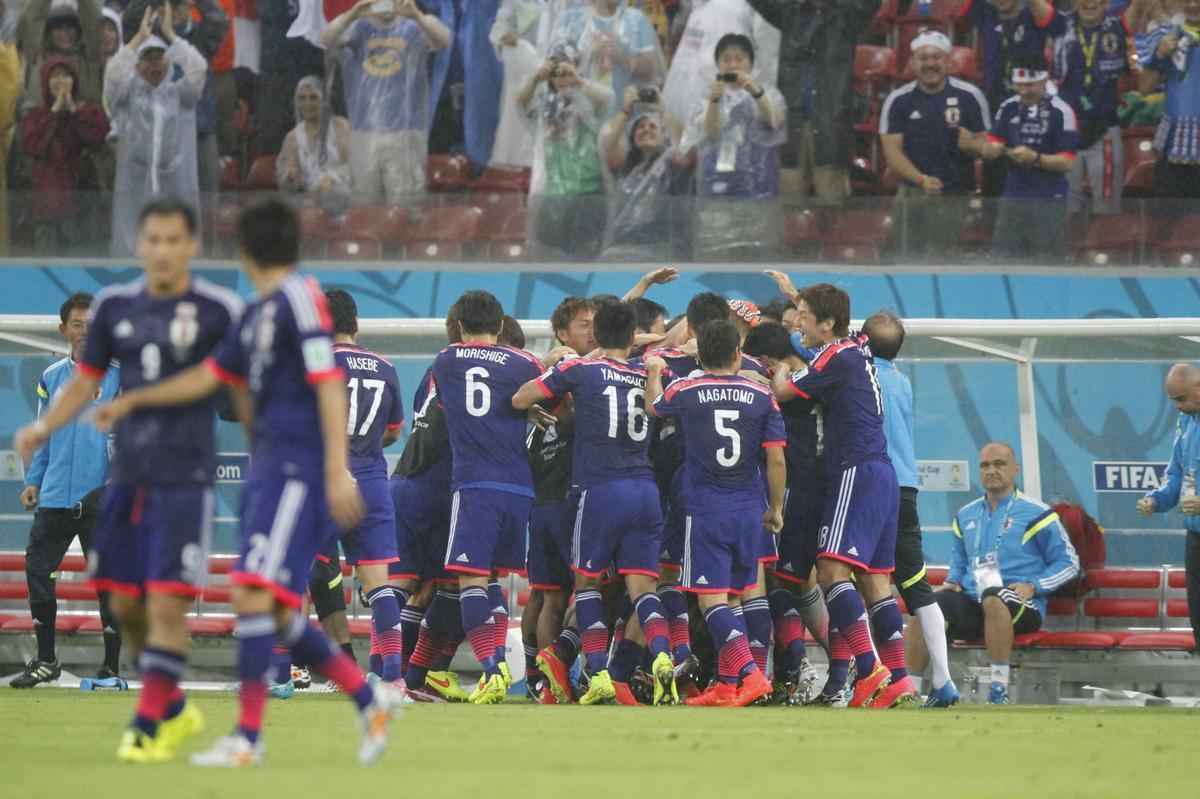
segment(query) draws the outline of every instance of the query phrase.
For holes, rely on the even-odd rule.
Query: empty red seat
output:
[[[893,48],[868,45],[857,45],[855,49],[855,57],[853,69],[853,74],[856,81],[867,81],[880,78],[889,78],[895,76],[896,66],[896,52]]]
[[[1121,650],[1152,651],[1192,651],[1195,647],[1194,634],[1190,631],[1135,633],[1126,636],[1119,644]]]
[[[1190,616],[1188,604],[1186,599],[1167,599],[1167,616],[1173,618],[1187,618]]]
[[[6,553],[0,555],[0,572],[24,572],[25,568],[25,558],[24,554]]]
[[[1177,217],[1165,217],[1160,219],[1155,236],[1157,260],[1160,264],[1190,267],[1200,264],[1200,230],[1196,230],[1200,223],[1200,214],[1190,214]]]
[[[506,169],[494,167],[488,167],[469,187],[472,192],[495,193],[512,193],[527,194],[529,190],[530,169]]]
[[[1107,649],[1116,646],[1121,637],[1116,634],[1109,632],[1064,631],[1060,632],[1044,632],[1033,645],[1038,648],[1093,649]]]
[[[78,628],[88,617],[76,615],[67,615],[59,614],[56,619],[55,628],[57,632],[67,634],[75,632]],[[4,623],[0,630],[15,633],[31,633],[34,629],[34,624],[31,616],[18,616]]]
[[[1014,638],[1014,645],[1018,647],[1030,647],[1035,645],[1045,634],[1045,632],[1037,632],[1015,635]]]
[[[1186,572],[1182,569],[1173,569],[1168,571],[1168,586],[1173,589],[1183,589],[1187,587]]]
[[[812,210],[787,212],[784,219],[784,242],[790,250],[803,252],[814,252],[818,245],[820,221],[819,216]]]
[[[322,208],[314,206],[302,206],[297,209],[303,239],[310,240],[315,239],[319,240],[328,237],[330,233],[331,223],[326,213]]]
[[[1089,570],[1086,575],[1087,587],[1101,589],[1159,589],[1161,582],[1161,571],[1157,569],[1125,569],[1106,568],[1102,569]]]
[[[202,601],[209,603],[216,603],[227,604],[231,602],[231,586],[227,585],[217,585],[215,586],[208,586],[203,589],[201,597]]]
[[[1124,194],[1131,196],[1149,196],[1153,195],[1155,166],[1159,157],[1153,148],[1153,129],[1130,128],[1122,131],[1122,145],[1124,149]]]
[[[890,33],[891,25],[899,14],[899,0],[882,0],[880,7],[872,19],[868,31],[869,35],[878,38],[886,37]]]
[[[368,618],[364,619],[356,619],[349,619],[349,627],[352,635],[356,637],[368,637],[371,635],[373,624],[372,620]]]
[[[326,256],[332,260],[381,260],[383,256],[383,249],[382,242],[374,239],[362,237],[363,238],[340,238],[331,240],[327,243]]]
[[[69,601],[82,601],[95,600],[97,595],[94,589],[89,583],[83,582],[57,582],[55,588],[55,592],[58,599]]]
[[[1124,598],[1090,598],[1084,601],[1084,615],[1097,618],[1157,618],[1159,614],[1158,600],[1154,599]]]
[[[949,573],[949,569],[944,567],[927,567],[927,571],[926,575],[927,579],[931,585],[938,586],[943,585]]]
[[[81,555],[66,555],[63,559],[59,566],[58,571],[83,572],[87,570],[87,562],[85,556]]]
[[[1136,262],[1146,237],[1146,220],[1141,214],[1124,214],[1097,216],[1090,221],[1085,235],[1073,245],[1075,262],[1099,265],[1127,264]]]
[[[237,159],[228,159],[222,168],[220,178],[220,191],[236,191],[242,188],[242,182],[240,174],[240,168]]]
[[[237,219],[241,209],[237,203],[222,202],[210,213],[208,226],[214,236],[219,240],[231,241],[236,229]]]
[[[404,239],[409,229],[410,215],[407,208],[375,206],[358,206],[349,209],[339,225],[330,227],[330,239],[372,239],[382,242],[399,242]]]
[[[1072,617],[1076,615],[1078,606],[1074,599],[1064,598],[1050,598],[1047,603],[1047,615],[1054,616],[1065,616]]]
[[[825,260],[860,263],[877,263],[881,260],[883,251],[891,238],[894,222],[891,212],[887,210],[846,210],[837,214],[831,219],[828,229],[823,232],[821,238],[820,257]]]
[[[80,634],[88,633],[89,634],[97,634],[103,632],[103,623],[99,616],[85,618],[78,627],[76,632]]]
[[[234,618],[188,617],[187,624],[189,630],[193,636],[210,637],[221,637],[231,635],[234,627]]]
[[[26,582],[22,581],[8,581],[0,582],[0,599],[26,599],[28,595],[28,590]]]
[[[468,185],[470,177],[468,160],[464,155],[434,154],[427,157],[426,176],[427,188],[432,192],[462,191]]]
[[[412,260],[441,260],[461,257],[463,253],[463,242],[477,240],[479,227],[483,214],[480,208],[469,206],[448,206],[430,208],[423,211],[419,219],[410,226],[405,246],[405,255]]]
[[[523,259],[527,251],[527,243],[526,239],[528,223],[527,211],[523,207],[509,216],[499,230],[490,236],[489,256],[493,259],[515,261]]]
[[[276,155],[261,155],[254,160],[244,182],[244,188],[249,191],[278,191],[276,172]]]

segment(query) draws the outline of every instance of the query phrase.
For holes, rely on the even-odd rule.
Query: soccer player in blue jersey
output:
[[[388,583],[388,565],[398,561],[395,512],[382,450],[399,439],[404,424],[403,409],[398,378],[392,364],[382,357],[357,345],[358,324],[356,303],[348,292],[338,289],[325,293],[333,324],[335,361],[346,377],[348,408],[349,465],[366,505],[364,518],[357,528],[341,535],[347,561],[353,566],[371,611],[373,630],[372,642],[381,656],[381,676],[385,681],[394,682],[403,678],[402,659],[401,611],[411,593]]]
[[[800,291],[797,303],[803,345],[815,350],[808,368],[797,372],[778,371],[773,380],[775,395],[782,403],[798,397],[820,401],[825,409],[824,422],[828,480],[818,544],[818,578],[828,601],[831,628],[838,630],[854,657],[858,676],[850,707],[889,706],[912,694],[910,681],[904,680],[903,619],[890,591],[890,576],[894,568],[900,490],[889,456],[883,426],[883,399],[865,339],[849,338],[850,300],[845,292],[830,284],[816,284]],[[878,633],[879,660],[872,643],[871,627]],[[864,598],[871,606],[870,624]]]
[[[213,513],[213,482],[215,474],[214,407],[211,398],[197,397],[175,409],[141,408],[116,426],[115,456],[97,530],[92,568],[95,587],[112,593],[112,603],[130,647],[138,653],[144,684],[133,721],[117,748],[118,759],[139,764],[171,760],[183,739],[203,728],[203,718],[179,688],[190,641],[185,619],[207,577]],[[138,247],[146,275],[137,281],[106,288],[94,300],[86,345],[77,372],[39,422],[16,433],[17,450],[30,452],[92,402],[111,363],[120,361],[120,385],[124,392],[155,384],[204,361],[243,312],[238,296],[190,273],[189,262],[199,250],[194,209],[176,200],[157,200],[141,210]]]
[[[362,499],[348,467],[346,388],[333,351],[331,318],[317,282],[296,272],[300,241],[299,220],[293,208],[272,198],[243,210],[237,222],[238,244],[245,271],[259,295],[207,361],[160,383],[131,391],[98,412],[98,418],[116,420],[141,409],[183,405],[213,394],[224,382],[238,388],[240,416],[251,429],[251,468],[241,497],[241,554],[233,574],[241,711],[234,733],[218,740],[212,750],[192,756],[193,765],[238,768],[261,763],[264,751],[260,735],[265,705],[272,644],[278,635],[291,650],[295,661],[309,663],[337,685],[358,706],[363,736],[358,758],[364,765],[376,761],[387,743],[387,725],[402,695],[384,683],[372,688],[349,657],[298,612],[313,560],[332,535],[328,516],[344,529],[354,528],[363,517]]]
[[[574,453],[571,484],[578,493],[572,544],[572,569],[575,574],[575,609],[590,680],[581,705],[613,701],[617,693],[606,665],[610,632],[598,586],[612,565],[623,578],[652,657],[652,671],[655,677],[654,704],[677,701],[667,621],[656,589],[662,518],[660,500],[648,454],[650,424],[645,409],[646,372],[639,362],[628,360],[636,329],[636,311],[626,302],[605,302],[595,312],[594,333],[602,352],[601,357],[565,359],[540,377],[524,385],[511,401],[516,410],[526,410],[539,401],[557,401],[569,394],[574,402]],[[562,687],[549,675],[557,699]]]
[[[708,322],[699,330],[698,349],[704,373],[675,381],[664,391],[661,379],[667,367],[664,359],[652,355],[646,359],[648,408],[653,415],[678,420],[684,440],[683,488],[686,498],[681,589],[696,594],[718,654],[717,679],[709,689],[686,703],[707,706],[745,706],[771,693],[771,684],[757,666],[747,644],[746,626],[727,603],[756,582],[759,569],[757,542],[763,526],[775,533],[781,529],[786,484],[785,431],[782,416],[770,389],[738,375],[742,357],[737,327],[728,319]],[[766,448],[770,503],[764,502],[758,452]]]
[[[529,353],[496,343],[502,329],[503,309],[489,292],[469,291],[455,303],[462,341],[441,351],[433,363],[433,379],[446,417],[452,453],[452,507],[445,568],[459,576],[461,616],[464,629],[485,676],[470,698],[474,704],[502,703],[507,691],[506,665],[497,650],[495,602],[489,599],[489,584],[494,574],[524,572],[525,534],[533,499],[532,478],[525,442],[526,416],[511,407],[512,396],[526,382],[542,372],[542,363]]]

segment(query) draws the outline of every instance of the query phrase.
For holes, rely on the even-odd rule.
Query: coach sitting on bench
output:
[[[1034,632],[1041,627],[1048,595],[1078,576],[1079,560],[1056,513],[1047,505],[1016,490],[1015,481],[1019,468],[1011,445],[991,441],[980,452],[980,479],[986,494],[962,507],[954,517],[952,561],[947,581],[935,597],[947,621],[948,637],[958,640],[984,640],[992,666],[989,704],[1008,703],[1009,661],[1015,635]],[[919,675],[929,660],[917,617],[906,632],[909,669]]]

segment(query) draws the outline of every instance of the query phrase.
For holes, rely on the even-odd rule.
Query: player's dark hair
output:
[[[727,319],[711,321],[702,327],[697,338],[699,361],[706,370],[727,368],[734,365],[741,338],[740,333],[735,323]]]
[[[862,331],[868,338],[871,351],[876,356],[891,361],[899,354],[905,339],[905,329],[901,320],[894,314],[889,311],[881,310],[869,317],[864,323]]]
[[[631,303],[623,302],[607,302],[600,305],[594,317],[594,335],[599,346],[606,349],[623,349],[630,346],[637,328],[637,315]]]
[[[526,337],[522,327],[517,319],[509,315],[503,317],[501,332],[498,338],[498,343],[507,346],[513,347],[519,349],[525,349],[526,345]]]
[[[85,292],[76,292],[66,299],[60,307],[60,320],[64,325],[67,321],[69,316],[72,311],[78,309],[88,311],[93,300],[93,295]]]
[[[552,329],[556,334],[567,329],[578,313],[594,309],[595,305],[593,301],[587,298],[574,296],[563,299],[552,313],[551,320]]]
[[[800,299],[803,300],[818,323],[828,320],[833,321],[833,333],[841,338],[849,334],[850,308],[850,299],[846,292],[829,283],[821,283],[812,285],[800,290]]]
[[[594,308],[598,308],[602,303],[621,302],[621,298],[614,294],[608,293],[594,294],[590,299]]]
[[[258,268],[290,267],[298,262],[301,236],[298,215],[292,207],[281,199],[268,198],[257,202],[241,211],[237,220],[236,231],[238,245],[243,254],[249,257]]]
[[[349,293],[341,289],[332,289],[325,292],[329,310],[333,321],[333,329],[335,334],[356,336],[358,332],[357,309],[355,301]]]
[[[149,217],[166,217],[179,216],[183,219],[189,236],[194,236],[197,228],[197,213],[191,205],[180,199],[173,197],[160,197],[147,202],[139,212],[138,221],[139,231]]]
[[[489,291],[473,290],[464,293],[455,304],[456,309],[455,313],[460,323],[464,336],[471,334],[479,334],[500,335],[503,323],[504,311],[499,301]]]
[[[790,341],[790,332],[780,324],[775,322],[763,322],[750,330],[743,344],[743,351],[753,357],[765,357],[777,360],[782,360],[796,355]]]
[[[637,331],[649,333],[657,320],[661,317],[665,320],[667,316],[667,309],[662,305],[646,298],[642,297],[632,300],[632,305],[637,318]]]
[[[768,320],[782,323],[784,313],[791,305],[785,298],[776,298],[769,303],[760,307],[760,318],[763,322]]]
[[[714,56],[714,62],[719,61],[720,57],[724,50],[732,47],[736,47],[744,51],[753,65],[755,58],[755,52],[753,44],[748,36],[740,34],[730,33],[722,36],[715,47]]]
[[[686,318],[693,334],[698,337],[703,326],[709,322],[719,320],[728,320],[730,316],[730,308],[724,297],[713,292],[704,292],[693,296],[687,307]]]
[[[448,342],[452,344],[457,343],[461,340],[461,329],[459,325],[458,305],[456,303],[451,305],[447,313],[445,323]]]

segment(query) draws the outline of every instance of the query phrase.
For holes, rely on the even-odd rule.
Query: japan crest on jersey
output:
[[[176,361],[181,364],[188,359],[189,353],[197,338],[199,327],[197,318],[198,310],[195,303],[187,302],[179,302],[176,306],[174,316],[169,324],[168,335]]]

